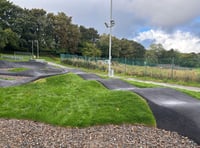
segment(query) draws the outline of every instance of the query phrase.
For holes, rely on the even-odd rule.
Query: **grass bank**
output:
[[[126,81],[129,83],[137,87],[142,88],[150,88],[163,87],[161,86],[160,86],[152,84],[145,83],[133,81],[128,80],[130,81]],[[176,90],[186,94],[196,99],[200,100],[200,92],[191,91],[182,89],[176,89]]]
[[[9,118],[26,119],[43,122],[55,125],[66,126],[74,126],[82,127],[94,125],[109,124],[120,124],[124,123],[139,124],[144,124],[150,126],[155,126],[155,120],[145,100],[133,93],[124,91],[111,91],[102,86],[101,84],[95,81],[88,81],[84,80],[78,76],[73,74],[64,74],[66,75],[55,76],[39,80],[35,82],[28,84],[20,86],[5,88],[0,88],[0,118]]]

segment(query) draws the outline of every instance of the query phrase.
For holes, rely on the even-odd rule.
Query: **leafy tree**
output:
[[[164,57],[165,50],[162,45],[163,44],[154,44],[150,45],[150,47],[148,51],[146,51],[145,56],[146,60],[147,58],[148,63],[156,64],[160,63],[160,62]]]
[[[102,36],[101,34],[99,41],[97,43],[97,49],[98,47],[101,51],[102,55],[102,57],[108,57],[109,42],[109,36],[105,34],[103,34]]]
[[[33,23],[29,25],[33,25],[28,27],[30,28],[30,32],[32,35],[32,40],[38,40],[39,42],[40,48],[42,48],[42,49],[46,47],[47,46],[46,41],[46,34],[45,29],[47,25],[47,20],[46,11],[42,9],[32,9],[29,11],[30,15],[30,22],[31,22]]]
[[[4,31],[6,35],[7,40],[6,38],[7,42],[6,47],[5,47],[7,51],[10,50],[15,50],[19,48],[19,43],[18,45],[19,41],[18,43],[19,40],[18,35],[9,28],[7,29],[4,30]]]
[[[94,57],[100,57],[101,55],[101,50],[100,50],[97,48],[96,48],[95,44],[91,43],[85,42],[84,48],[82,48],[82,52],[83,56]]]
[[[81,25],[79,28],[80,30],[80,36],[81,34],[80,38],[82,42],[87,42],[92,43],[96,42],[99,38],[99,36],[98,31],[93,28],[85,28],[85,27]]]
[[[200,58],[199,54],[191,53],[187,53],[189,54],[180,54],[180,56],[179,65],[185,67],[200,67]]]
[[[4,29],[10,27],[11,23],[10,25],[10,20],[14,19],[13,18],[13,15],[15,15],[13,12],[13,8],[15,7],[12,3],[6,0],[0,0],[0,9],[1,7],[0,12],[0,26]]]
[[[0,50],[3,50],[7,43],[7,36],[4,30],[0,27]]]
[[[57,52],[62,52],[69,53],[73,54],[77,52],[77,48],[79,40],[80,32],[79,34],[79,29],[77,25],[73,25],[71,22],[72,18],[67,16],[65,13],[61,12],[56,15],[53,15],[49,16],[49,17],[53,23],[53,31],[54,29],[53,35],[53,39],[55,43],[55,46],[57,50]]]
[[[126,39],[122,38],[124,39],[121,39],[120,43],[121,45],[121,49],[120,53],[121,57],[133,58],[135,59],[139,58],[143,58],[145,53],[145,48],[140,44],[134,41]]]

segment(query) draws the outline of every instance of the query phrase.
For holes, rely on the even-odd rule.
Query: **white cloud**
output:
[[[199,12],[200,6],[200,1],[198,0],[189,0],[191,1],[183,0],[159,0],[161,1],[155,0],[130,0],[129,6],[128,10],[133,12],[138,18],[146,20],[150,25],[162,27],[173,27],[187,22],[190,21],[200,15],[200,10]]]
[[[174,33],[170,34],[167,33],[163,31],[159,30],[150,30],[145,32],[139,33],[140,34],[133,39],[141,43],[146,40],[152,40],[157,44],[159,43],[163,45],[163,46],[166,50],[175,49],[179,50],[180,52],[187,53],[195,52],[196,53],[200,53],[200,38],[191,34],[190,32],[175,31]]]
[[[133,37],[135,33],[139,32],[141,30],[145,27],[149,28],[153,28],[158,27],[167,30],[172,30],[176,29],[181,26],[185,26],[185,28],[192,32],[199,31],[192,28],[199,28],[197,27],[192,27],[188,28],[192,21],[200,16],[200,0],[137,0],[113,0],[113,19],[115,20],[116,24],[113,30],[113,34],[118,37],[125,38],[129,38]],[[47,0],[9,0],[22,7],[31,8],[43,8],[49,12],[57,12],[64,11],[67,15],[72,16],[72,19],[75,24],[83,25],[87,27],[93,27],[97,29],[101,33],[108,33],[108,29],[104,26],[104,22],[109,20],[110,0]],[[195,22],[194,26],[199,26],[199,22]]]

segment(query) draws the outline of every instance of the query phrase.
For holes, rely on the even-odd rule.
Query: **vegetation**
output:
[[[38,43],[39,43],[40,52],[46,54],[58,54],[62,53],[69,54],[73,54],[81,56],[98,57],[108,58],[109,36],[105,34],[99,35],[98,31],[94,28],[87,28],[83,26],[79,26],[72,23],[72,17],[67,16],[67,14],[60,12],[56,14],[52,13],[48,13],[42,9],[24,9],[20,7],[15,5],[11,2],[7,0],[0,0],[0,8],[1,6],[0,15],[0,52],[9,53],[15,51],[32,52],[32,48],[35,55],[37,47]],[[173,65],[185,67],[195,67],[195,68],[200,66],[200,55],[195,53],[191,53],[187,54],[178,52],[178,49],[165,50],[161,44],[152,44],[147,51],[144,46],[132,40],[124,39],[126,38],[119,39],[113,35],[112,40],[112,58],[125,58],[127,63],[132,60],[141,59],[139,63],[135,62],[134,64],[136,64],[153,66],[161,64]]]
[[[78,76],[73,74],[64,74],[66,75],[55,76],[44,79],[41,79],[35,82],[28,84],[20,86],[5,88],[0,88],[0,118],[7,118],[28,119],[52,124],[56,125],[67,126],[77,126],[81,127],[86,126],[104,124],[120,124],[124,123],[139,124],[143,124],[151,126],[155,126],[155,120],[152,113],[149,108],[145,100],[133,93],[124,91],[111,91],[102,86],[101,84],[95,81],[88,81],[84,80]]]
[[[138,78],[141,79],[157,81],[162,82],[174,83],[184,85],[196,86],[198,87],[200,86],[199,81],[200,83],[200,71],[197,69],[192,69],[194,70],[188,69],[174,69],[158,67],[143,66],[139,66],[122,64],[115,62],[114,62],[112,66],[113,69],[115,74],[121,75]],[[73,66],[85,68],[94,70],[98,70],[102,72],[106,72],[107,73],[108,68],[107,64],[102,62],[103,61],[97,61],[89,59],[82,59],[74,57],[75,58],[67,58],[62,61],[64,64],[73,65]]]
[[[1,6],[0,15],[0,48],[1,52],[10,52],[17,51],[32,52],[32,49],[36,50],[39,42],[40,52],[58,54],[63,53],[97,57],[102,56],[106,56],[108,48],[108,35],[99,35],[97,30],[93,28],[87,28],[83,26],[79,26],[72,23],[72,17],[67,16],[64,12],[60,12],[56,14],[52,13],[48,13],[42,9],[23,9],[15,5],[7,0],[0,0],[0,8]],[[113,52],[113,57],[126,56],[133,57],[140,56],[144,56],[145,48],[141,44],[125,39],[119,39],[114,36],[113,41],[114,45],[113,48],[115,52]]]
[[[191,91],[187,90],[179,89],[177,90],[180,91],[190,96],[199,100],[200,100],[200,92]]]
[[[22,67],[18,68],[13,68],[8,70],[8,71],[13,72],[20,72],[30,70],[27,68]]]
[[[163,86],[159,86],[154,84],[141,82],[134,81],[128,80],[126,80],[127,82],[139,88],[152,88],[161,87]]]

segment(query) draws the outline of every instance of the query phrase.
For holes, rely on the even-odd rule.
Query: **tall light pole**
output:
[[[109,53],[108,68],[108,75],[109,77],[113,76],[112,73],[111,67],[111,63],[112,55],[111,57],[112,51],[111,53],[112,43],[112,28],[115,24],[114,20],[112,18],[112,0],[110,0],[110,20],[109,24],[107,23],[105,23],[106,27],[110,29],[109,38]]]

